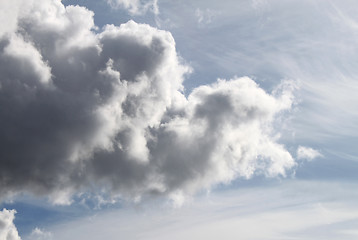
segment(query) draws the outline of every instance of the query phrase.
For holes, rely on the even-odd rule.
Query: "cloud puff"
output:
[[[310,161],[318,157],[323,157],[323,155],[318,151],[314,149],[308,147],[300,146],[299,146],[297,150],[297,159],[304,159]]]
[[[31,233],[29,237],[29,240],[48,240],[53,239],[53,236],[51,232],[47,232],[40,229],[36,227]]]
[[[85,8],[77,6],[64,7],[60,1],[36,1],[26,1],[17,6],[16,27],[0,36],[0,190],[1,197],[22,192],[48,196],[56,203],[70,203],[71,196],[77,192],[92,191],[97,193],[107,189],[109,193],[126,198],[140,199],[145,194],[177,196],[206,188],[218,183],[228,182],[237,177],[249,178],[255,174],[270,176],[285,175],[287,170],[295,165],[294,160],[283,145],[278,144],[272,125],[278,113],[291,108],[292,96],[289,85],[283,85],[271,94],[264,91],[254,81],[247,77],[228,80],[219,80],[214,84],[197,87],[186,97],[183,93],[182,83],[190,68],[181,62],[176,52],[174,40],[171,33],[131,21],[120,26],[106,25],[99,34],[94,32],[93,13]]]
[[[129,11],[130,14],[135,15],[140,15],[144,14],[148,11],[150,11],[157,15],[158,13],[159,15],[159,8],[157,2],[157,0],[107,0],[107,1],[112,7],[117,8],[123,8]]]
[[[8,210],[4,208],[1,212],[0,210],[0,239],[7,240],[20,240],[21,238],[19,237],[17,229],[13,222],[14,220],[16,211],[14,210]]]

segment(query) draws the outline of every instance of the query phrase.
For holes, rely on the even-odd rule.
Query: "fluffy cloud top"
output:
[[[179,60],[172,35],[168,32],[130,21],[120,26],[106,25],[99,34],[94,33],[93,12],[79,6],[63,6],[60,0],[21,1],[16,7],[16,14],[11,15],[16,26],[1,33],[0,40],[0,191],[1,197],[20,192],[30,192],[34,194],[50,196],[55,203],[68,203],[73,193],[87,191],[99,192],[104,189],[123,198],[137,199],[146,194],[177,196],[181,194],[191,193],[218,183],[228,182],[238,177],[248,178],[256,174],[270,176],[285,175],[287,170],[296,164],[286,148],[277,143],[272,124],[277,114],[292,107],[292,96],[289,85],[283,85],[271,94],[264,91],[254,81],[247,77],[228,80],[219,80],[214,84],[197,87],[187,98],[183,93],[183,79],[191,69]]]
[[[14,221],[16,211],[14,210],[8,210],[4,208],[1,212],[0,210],[0,239],[5,240],[21,240],[21,239],[18,234],[18,232],[15,225],[14,226],[13,219]]]

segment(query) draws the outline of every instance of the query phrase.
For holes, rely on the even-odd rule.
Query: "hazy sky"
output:
[[[162,0],[16,0],[12,1],[0,0],[0,208],[0,240],[85,239],[358,239],[358,199],[358,123],[358,2],[351,0],[271,0],[184,1]]]

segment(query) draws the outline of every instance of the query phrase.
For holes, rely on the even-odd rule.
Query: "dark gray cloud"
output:
[[[191,69],[179,61],[171,33],[131,21],[120,26],[107,25],[99,34],[94,32],[93,13],[83,7],[75,6],[64,7],[60,1],[20,1],[13,19],[17,26],[0,31],[0,193],[2,197],[21,192],[49,196],[54,203],[67,203],[76,192],[108,190],[113,196],[139,200],[145,194],[164,194],[176,199],[178,195],[189,194],[217,183],[228,182],[237,177],[249,178],[257,172],[270,176],[285,175],[286,170],[292,168],[296,163],[283,146],[277,143],[271,126],[278,113],[291,107],[293,95],[285,87],[280,93],[268,94],[249,78],[238,78],[198,87],[187,98],[182,94],[184,77]]]

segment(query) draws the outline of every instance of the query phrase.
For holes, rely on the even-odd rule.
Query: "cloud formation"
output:
[[[21,238],[19,237],[17,229],[13,222],[15,218],[15,215],[16,211],[14,210],[8,210],[4,208],[1,212],[0,210],[0,239],[7,240],[21,240]]]
[[[51,226],[54,239],[78,240],[76,239],[97,240],[99,235],[103,239],[111,239],[115,236],[120,236],[124,239],[164,240],[169,239],[203,239],[214,240],[222,238],[229,240],[243,239],[247,240],[270,239],[323,239],[331,240],[342,239],[356,240],[358,236],[356,229],[358,221],[358,208],[357,204],[358,192],[354,190],[358,187],[356,183],[341,182],[301,181],[296,179],[292,181],[284,181],[279,184],[266,184],[260,187],[228,189],[199,197],[196,201],[179,209],[159,209],[151,205],[139,212],[135,209],[122,208],[110,211],[102,211],[91,218],[85,217],[77,218],[70,222]],[[253,231],[252,226],[261,231]]]
[[[254,81],[247,77],[228,80],[219,80],[211,85],[199,86],[186,97],[183,93],[183,79],[192,69],[181,62],[176,52],[174,40],[171,33],[131,21],[119,26],[107,25],[98,33],[94,32],[93,12],[79,6],[65,6],[59,1],[41,0],[18,2],[13,15],[16,26],[2,31],[0,37],[0,162],[0,195],[4,197],[21,192],[49,196],[54,203],[69,204],[72,195],[79,192],[98,192],[105,190],[116,196],[138,200],[145,194],[175,196],[194,192],[202,188],[208,188],[214,184],[229,182],[238,177],[250,178],[255,174],[263,174],[267,176],[285,176],[287,170],[295,166],[295,161],[283,145],[279,144],[272,124],[279,113],[291,107],[293,99],[290,84],[282,84],[271,94],[264,91]]]
[[[299,146],[297,150],[297,159],[304,159],[308,161],[310,161],[318,157],[323,157],[323,155],[318,151],[312,148],[301,146]]]
[[[31,240],[49,240],[53,239],[53,236],[51,232],[47,232],[42,230],[41,229],[36,227],[31,233],[28,239]]]
[[[142,15],[149,11],[153,12],[155,15],[159,14],[159,9],[158,5],[157,0],[107,0],[108,4],[113,7],[116,8],[123,8],[127,10],[132,15]]]
[[[195,11],[195,15],[199,24],[208,24],[212,22],[213,18],[215,18],[219,13],[220,12],[209,9],[202,10],[199,8],[198,7]]]

